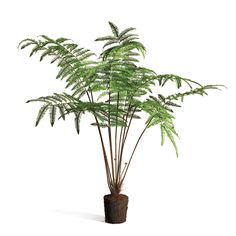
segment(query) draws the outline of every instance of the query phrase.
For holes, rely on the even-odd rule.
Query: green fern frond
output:
[[[165,97],[163,95],[159,94],[158,93],[158,98],[159,98],[161,102],[165,103]]]
[[[164,104],[170,106],[181,107],[181,106],[177,104],[170,101],[168,101]]]
[[[48,104],[46,104],[42,106],[39,111],[37,116],[35,126],[38,126],[39,123],[45,114],[47,110],[48,110],[50,105]]]
[[[88,49],[82,47],[70,39],[62,37],[54,39],[45,35],[38,36],[35,40],[28,38],[19,42],[18,49],[31,48],[30,56],[37,54],[41,62],[46,58],[50,59],[51,64],[57,65],[58,71],[55,79],[60,79],[65,81],[65,88],[71,92],[55,93],[52,95],[29,100],[26,102],[41,102],[43,104],[38,113],[36,121],[36,127],[48,110],[49,112],[49,119],[52,126],[54,125],[58,111],[60,120],[61,117],[64,121],[67,115],[74,114],[75,127],[78,135],[80,131],[80,123],[81,115],[86,112],[94,116],[96,122],[91,124],[99,128],[117,129],[121,127],[127,132],[132,119],[141,119],[140,111],[145,112],[148,116],[145,129],[159,124],[161,131],[161,145],[163,145],[166,137],[170,140],[175,149],[177,156],[178,152],[174,137],[178,135],[174,127],[174,107],[180,107],[178,100],[183,101],[184,97],[197,94],[202,95],[207,95],[208,90],[216,89],[220,89],[222,85],[202,85],[195,81],[172,74],[164,74],[158,75],[155,71],[138,65],[141,56],[145,56],[146,52],[146,48],[139,40],[137,34],[133,33],[135,28],[127,28],[120,32],[117,26],[113,22],[108,22],[113,34],[98,38],[94,41],[104,41],[102,52],[99,57],[95,61],[96,54]],[[163,95],[161,89],[170,83],[173,83],[178,91],[186,86],[189,90],[185,92],[179,92],[169,95]],[[153,93],[156,86],[158,90],[158,94]]]
[[[52,105],[50,107],[50,120],[51,126],[53,126],[55,122],[56,112],[56,106]]]
[[[160,125],[161,133],[161,146],[163,146],[165,141],[165,130],[163,125]]]
[[[117,42],[117,40],[109,40],[108,42],[104,44],[103,48],[104,48],[113,44],[116,44]]]
[[[64,121],[65,119],[65,106],[62,104],[57,104],[58,110],[59,108],[60,115],[63,119]]]
[[[157,75],[154,79],[157,79],[159,83],[159,86],[163,87],[166,83],[166,82],[170,81],[176,83],[177,88],[178,88],[182,87],[183,83],[183,82],[187,84],[190,88],[191,89],[192,89],[192,85],[196,85],[200,87],[202,86],[201,84],[195,81],[189,79],[183,78],[179,76],[171,74],[165,74],[161,75]]]
[[[193,95],[197,94],[203,96],[203,95],[207,95],[209,94],[205,91],[211,89],[215,89],[220,90],[222,86],[223,87],[226,87],[222,85],[205,85],[207,86],[203,86],[198,88],[192,89],[186,92],[182,93],[178,93],[170,95],[165,98],[168,100],[176,100],[181,99],[182,103],[184,99],[184,97],[191,95]]]
[[[129,32],[137,29],[135,28],[129,27],[131,28],[128,28],[122,31],[119,35],[119,40],[125,35]]]
[[[51,64],[52,64],[59,59],[60,59],[60,55],[58,55],[54,56],[55,57],[51,60]]]
[[[79,112],[77,113],[76,114],[74,119],[75,121],[75,125],[77,133],[78,135],[80,132],[80,121],[82,113],[83,112]]]
[[[102,128],[107,128],[108,126],[109,125],[99,122],[98,124],[96,123],[91,123],[92,126],[98,126]]]
[[[119,40],[120,42],[125,41],[130,41],[136,39],[138,39],[138,35],[136,34],[127,34],[125,35],[121,36],[123,37],[119,37]]]
[[[165,132],[167,135],[169,139],[173,145],[175,149],[176,153],[177,158],[178,156],[178,149],[174,138],[172,134],[173,132],[173,131],[167,128],[165,127],[167,126],[162,127],[164,128]]]
[[[114,36],[118,37],[119,35],[119,31],[117,26],[113,23],[109,21],[109,24],[111,29]]]
[[[71,41],[71,39],[61,37],[61,38],[56,39],[56,42],[59,43],[63,43],[67,41]]]
[[[103,36],[105,37],[100,37],[95,40],[96,41],[103,41],[112,40],[116,40],[116,37],[112,36]]]
[[[37,43],[36,42],[36,41],[32,39],[24,39],[26,40],[23,40],[19,43],[18,48],[19,49],[24,49],[29,46]]]
[[[122,45],[131,49],[136,49],[141,52],[141,53],[144,58],[146,53],[146,49],[145,47],[142,43],[135,41],[131,41],[125,42],[125,40],[122,44]]]

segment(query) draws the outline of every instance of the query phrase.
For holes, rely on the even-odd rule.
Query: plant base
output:
[[[121,223],[122,223],[126,221],[127,210],[128,206],[128,196],[121,194],[117,195],[113,195],[109,194],[104,196],[104,200],[105,216],[105,222],[114,224]]]

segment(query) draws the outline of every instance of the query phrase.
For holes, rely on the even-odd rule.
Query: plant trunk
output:
[[[126,220],[127,211],[128,205],[128,196],[122,194],[114,195],[110,194],[104,196],[104,200],[105,216],[105,222],[114,224],[121,223],[125,222]]]

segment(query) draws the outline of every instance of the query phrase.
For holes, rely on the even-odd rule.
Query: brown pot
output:
[[[113,195],[109,194],[104,196],[104,200],[105,216],[105,222],[114,224],[118,223],[122,223],[126,221],[127,210],[128,206],[128,196],[121,194],[117,195]]]

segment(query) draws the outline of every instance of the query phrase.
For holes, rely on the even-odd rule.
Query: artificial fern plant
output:
[[[105,166],[108,187],[112,195],[119,195],[125,178],[136,149],[145,131],[152,126],[159,126],[162,146],[166,137],[170,140],[178,157],[178,152],[174,136],[178,136],[173,123],[174,117],[173,109],[180,106],[180,102],[183,102],[184,98],[190,95],[207,95],[207,90],[214,89],[220,89],[220,85],[202,85],[195,81],[171,74],[158,74],[151,69],[143,67],[138,65],[140,58],[145,56],[146,52],[146,48],[142,43],[138,41],[138,35],[134,33],[135,28],[127,28],[120,32],[117,26],[110,22],[111,34],[106,36],[97,38],[95,41],[100,41],[104,42],[102,53],[98,56],[89,50],[79,46],[71,40],[66,38],[61,38],[53,39],[43,34],[36,39],[26,39],[20,42],[19,47],[21,49],[28,47],[32,47],[30,56],[40,53],[40,61],[47,57],[51,58],[51,63],[56,64],[59,70],[56,79],[64,80],[69,92],[58,93],[29,100],[28,102],[41,102],[42,106],[39,111],[36,121],[36,127],[47,112],[49,112],[50,123],[53,127],[57,117],[65,120],[66,116],[72,113],[74,115],[75,125],[78,135],[80,131],[80,119],[85,112],[91,113],[94,118],[92,125],[96,126],[99,134]],[[141,133],[127,162],[123,162],[123,152],[132,122],[136,119],[140,119],[143,113],[147,113],[148,117]],[[166,95],[162,93],[162,88],[169,83],[174,83],[176,86],[176,93]],[[109,144],[106,144],[104,140],[104,135],[108,135]],[[181,87],[188,89],[183,92],[178,92]],[[158,93],[153,93],[153,88],[157,89]]]

